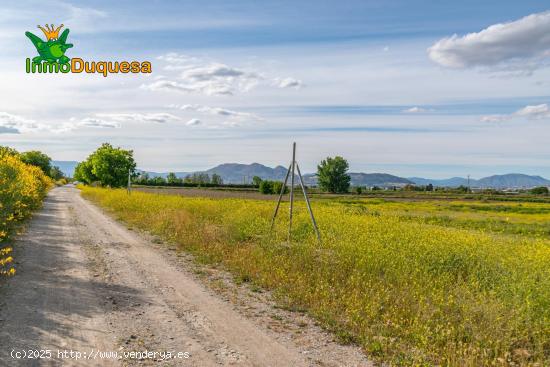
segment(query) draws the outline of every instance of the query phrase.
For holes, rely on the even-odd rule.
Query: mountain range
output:
[[[512,174],[496,175],[490,176],[479,179],[470,179],[469,183],[467,178],[456,177],[441,180],[435,179],[429,179],[414,177],[408,178],[417,185],[424,185],[431,184],[435,186],[450,187],[467,186],[468,184],[472,187],[485,188],[528,188],[540,186],[550,186],[550,181],[540,176],[533,176],[516,173],[510,173]]]
[[[273,168],[257,163],[248,164],[226,163],[201,172],[211,175],[215,173],[221,176],[224,182],[233,184],[250,183],[255,175],[265,180],[284,180],[287,168],[280,166]],[[468,186],[468,179],[460,177],[454,177],[447,179],[431,179],[416,177],[405,178],[383,173],[361,173],[351,172],[350,174],[352,186],[365,186],[370,187],[374,186],[387,187],[395,186],[400,187],[410,184],[421,185],[431,184],[435,186],[446,187]],[[515,173],[489,176],[479,179],[470,179],[469,183],[471,187],[490,188],[529,188],[539,186],[550,186],[550,181],[542,177]],[[53,161],[52,165],[58,166],[66,175],[73,176],[77,162],[72,161]],[[316,175],[312,173],[302,174],[306,185],[316,185],[317,181]],[[166,177],[169,172],[161,172],[141,171],[152,177]],[[194,172],[174,172],[180,179]]]
[[[78,162],[74,161],[52,161],[51,164],[52,166],[56,166],[62,171],[64,175],[68,177],[72,177],[74,175],[74,171]]]

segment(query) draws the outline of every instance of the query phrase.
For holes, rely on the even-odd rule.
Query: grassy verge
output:
[[[511,236],[436,225],[413,219],[403,220],[398,216],[383,212],[373,214],[343,203],[315,202],[315,211],[324,237],[321,246],[315,241],[303,203],[298,203],[293,243],[286,243],[286,222],[282,220],[272,235],[267,231],[274,203],[251,200],[190,198],[140,193],[126,194],[124,190],[111,190],[85,187],[82,192],[84,196],[113,212],[119,219],[163,237],[196,255],[199,260],[210,263],[221,263],[241,279],[274,290],[279,301],[286,307],[306,310],[343,339],[361,344],[370,356],[397,365],[489,366],[496,365],[548,365],[550,361],[550,242],[546,239],[523,236]]]

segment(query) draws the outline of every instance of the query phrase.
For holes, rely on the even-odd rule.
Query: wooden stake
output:
[[[131,169],[129,169],[128,172],[128,176],[127,193],[130,194],[131,194]]]
[[[280,192],[275,210],[271,222],[270,232],[272,231],[274,226],[275,221],[287,184],[289,175],[292,174],[291,180],[290,193],[289,223],[288,236],[289,243],[291,239],[292,227],[293,211],[295,170],[297,171],[301,186],[310,216],[318,241],[321,242],[320,232],[317,225],[306,190],[302,175],[296,160],[296,143],[293,143],[292,161],[288,169]]]
[[[293,209],[294,193],[294,189],[295,167],[295,162],[296,148],[296,144],[294,141],[293,146],[293,150],[291,166],[292,168],[291,177],[290,198],[289,220],[289,231],[288,240],[290,243],[291,237],[292,224],[293,214]]]
[[[290,174],[292,165],[289,165],[289,167],[286,174],[283,185],[281,189],[276,208],[272,218],[270,230],[274,229],[273,228],[276,216],[277,216],[281,201],[284,194],[289,175]]]
[[[300,179],[300,183],[302,190],[307,206],[312,222],[315,231],[319,242],[321,242],[320,232],[319,232],[316,221],[313,214],[308,196],[306,190],[301,173],[300,168],[299,170],[299,166],[296,162],[296,166],[299,179]]]

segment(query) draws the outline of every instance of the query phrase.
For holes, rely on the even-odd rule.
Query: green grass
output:
[[[530,228],[523,234],[510,234],[482,224],[500,220],[519,226],[545,223],[547,219],[543,203],[521,204],[535,210],[530,212],[519,210],[475,210],[453,207],[463,202],[387,202],[383,200],[323,200],[312,203],[324,238],[321,245],[315,240],[303,202],[297,202],[292,244],[286,242],[286,222],[283,218],[269,234],[269,223],[273,202],[236,199],[210,199],[135,193],[129,196],[122,190],[84,188],[83,195],[111,211],[130,225],[145,229],[195,255],[202,262],[222,265],[240,279],[273,290],[281,307],[306,311],[345,342],[358,343],[372,358],[394,365],[443,365],[447,366],[550,365],[550,243],[546,236]],[[514,206],[519,203],[498,203]],[[470,228],[472,222],[480,228]],[[281,213],[286,213],[286,202]],[[473,202],[481,206],[489,204]]]

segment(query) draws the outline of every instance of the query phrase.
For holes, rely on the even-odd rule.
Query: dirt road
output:
[[[267,296],[256,297],[241,287],[229,285],[219,292],[206,285],[209,278],[199,277],[188,258],[120,224],[80,197],[78,190],[69,186],[52,190],[45,202],[44,207],[31,221],[26,232],[15,244],[15,258],[18,263],[16,276],[0,287],[0,366],[110,366],[143,365],[168,366],[364,366],[369,364],[357,347],[337,345],[330,334],[323,332],[306,316],[275,309]],[[30,350],[41,350],[41,359],[15,358]],[[212,269],[217,284],[230,278]]]

